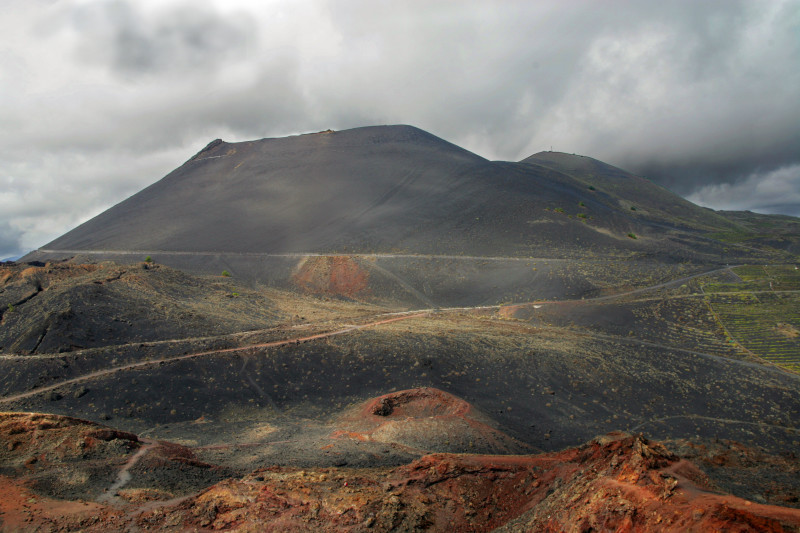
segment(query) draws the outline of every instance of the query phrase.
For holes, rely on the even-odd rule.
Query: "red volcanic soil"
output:
[[[636,436],[614,435],[592,442],[580,448],[539,456],[501,456],[442,454],[428,455],[406,466],[392,469],[322,469],[272,468],[260,470],[238,481],[228,480],[180,504],[138,516],[138,525],[156,529],[185,529],[258,531],[491,531],[605,531],[640,532],[659,531],[795,531],[800,525],[800,510],[755,504],[732,496],[711,493],[703,483],[703,476],[694,466],[671,455],[665,448]]]
[[[9,532],[26,531],[76,531],[100,525],[101,517],[111,526],[116,522],[116,514],[109,506],[83,501],[56,500],[42,496],[25,487],[24,482],[0,475],[0,530]]]
[[[74,418],[54,415],[22,413],[0,413],[0,473],[0,525],[4,531],[48,530],[62,528],[77,530],[99,523],[99,514],[108,514],[111,510],[100,504],[69,496],[79,494],[85,495],[97,490],[97,485],[110,484],[116,474],[114,465],[125,461],[141,444],[136,435]],[[64,499],[51,498],[53,492],[59,493]]]
[[[318,257],[310,257],[303,260],[292,277],[292,281],[307,293],[318,295],[341,296],[349,298],[361,298],[369,295],[369,274],[354,258],[345,256],[322,256]]]
[[[535,451],[529,446],[516,440],[491,426],[489,418],[474,409],[468,402],[435,388],[420,388],[396,392],[374,398],[345,413],[336,424],[337,429],[331,435],[335,438],[352,438],[363,441],[374,441],[399,444],[420,451],[443,451],[468,450],[478,453],[510,454]]]
[[[92,454],[106,458],[114,456],[123,457],[141,446],[138,437],[134,434],[105,427],[95,423],[65,416],[29,413],[0,413],[0,434],[4,445],[0,452],[0,463],[5,471],[14,468],[29,472],[42,468],[43,465],[85,458]],[[114,448],[107,446],[108,442],[115,442]]]
[[[173,443],[142,440],[133,434],[75,418],[57,415],[28,413],[0,413],[0,531],[43,531],[80,530],[97,526],[98,530],[116,523],[125,514],[114,506],[124,503],[119,498],[129,501],[169,500],[184,486],[195,482],[191,494],[231,474],[197,461],[190,449]],[[155,488],[137,488],[120,490],[130,481],[130,470],[135,468],[138,479],[149,479]]]
[[[168,495],[159,491],[166,478],[152,478],[153,487],[118,492],[121,498],[98,497],[96,492],[126,472],[136,470],[139,476],[153,470],[172,470],[192,478],[199,468],[211,468],[193,461],[191,451],[181,446],[151,442],[141,443],[135,436],[76,419],[48,415],[4,414],[0,420],[0,434],[5,445],[0,483],[0,527],[1,531],[120,530],[193,531],[460,531],[552,532],[749,531],[783,532],[800,530],[800,510],[760,504],[713,491],[707,478],[695,465],[670,453],[664,446],[635,435],[611,434],[577,448],[541,455],[512,455],[430,454],[398,468],[319,468],[273,467],[257,470],[241,479],[228,478],[188,497],[164,501]],[[432,388],[399,392],[374,399],[342,417],[369,439],[383,427],[370,417],[467,419],[471,410],[467,403]],[[104,453],[83,457],[99,470],[104,464],[111,476],[95,481],[95,497],[58,497],[43,493],[36,480],[49,473],[67,481],[87,466],[69,460],[83,458],[80,443],[92,438],[98,443],[110,443]],[[193,467],[193,472],[174,470],[174,464]],[[140,469],[142,463],[151,463],[145,471]]]
[[[73,277],[96,271],[100,267],[97,265],[81,264],[83,265],[66,264],[57,262],[49,262],[42,266],[29,266],[22,268],[15,264],[0,264],[0,286],[17,283],[35,282],[44,283],[52,283],[56,281]]]

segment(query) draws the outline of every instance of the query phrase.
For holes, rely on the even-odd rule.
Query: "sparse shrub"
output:
[[[144,260],[144,261],[148,263],[152,263],[153,262],[152,257],[148,255]]]
[[[631,206],[630,208],[632,211],[636,211],[637,210],[635,206]]]
[[[224,277],[230,277],[231,275],[227,270],[223,270],[221,274]]]
[[[239,293],[237,292],[232,292],[232,296],[234,297],[238,297],[239,295]]]
[[[558,207],[554,209],[554,211],[560,213],[564,213],[564,209],[560,207]]]
[[[587,218],[587,215],[584,213],[579,213],[577,216],[578,218],[585,219]]]
[[[8,310],[9,312],[13,312],[15,308],[10,302],[8,305]]]
[[[55,391],[50,391],[46,396],[46,398],[50,401],[57,401],[62,399],[63,397],[61,394]]]
[[[592,191],[595,191],[596,190],[594,186],[590,185],[589,185],[588,189]]]
[[[580,207],[585,207],[585,203],[582,201],[580,201],[579,204]]]
[[[627,236],[632,239],[637,239],[637,236],[633,233],[628,233]]]

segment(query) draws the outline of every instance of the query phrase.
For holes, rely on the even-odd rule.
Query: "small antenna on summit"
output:
[[[551,153],[553,150],[553,148],[551,144],[550,151]]]

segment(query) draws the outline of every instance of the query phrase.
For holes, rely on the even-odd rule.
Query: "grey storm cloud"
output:
[[[794,0],[759,2],[729,0],[679,1],[403,2],[300,0],[157,1],[153,0],[34,0],[6,7],[0,26],[0,184],[0,222],[11,240],[27,248],[37,247],[166,174],[216,136],[231,141],[386,123],[411,123],[488,158],[516,160],[549,148],[588,155],[644,175],[701,204],[717,208],[799,213],[800,200],[791,192],[800,179],[800,39],[800,1]]]
[[[0,221],[0,260],[13,256],[20,251],[19,231],[9,226],[8,222]]]
[[[215,71],[221,63],[247,52],[255,39],[255,26],[245,13],[236,13],[223,17],[210,5],[197,2],[169,5],[154,12],[145,12],[138,3],[114,2],[95,2],[78,6],[71,14],[71,22],[84,40],[77,48],[79,58],[107,63],[112,69],[125,76],[159,75],[166,76],[195,76]]]
[[[754,173],[743,180],[732,183],[712,183],[703,185],[688,196],[690,200],[700,204],[713,202],[717,204],[720,209],[733,210],[752,209],[763,213],[786,214],[800,217],[800,163],[764,173]]]

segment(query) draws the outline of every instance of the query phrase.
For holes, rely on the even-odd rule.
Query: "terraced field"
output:
[[[609,335],[635,341],[711,355],[740,359],[747,356],[727,335],[701,294],[665,297],[660,296],[634,300],[626,298],[619,301],[576,301],[545,305],[510,306],[500,311],[501,316],[527,321],[538,326],[566,328],[605,336]]]
[[[737,342],[757,356],[792,370],[800,372],[800,295],[781,293],[718,293],[709,296],[709,301],[730,334]]]
[[[745,265],[731,269],[742,281],[716,281],[704,284],[704,292],[731,292],[754,291],[775,291],[800,290],[800,269],[795,265]]]
[[[733,269],[742,281],[738,283],[711,283],[704,286],[707,300],[723,325],[736,342],[757,356],[791,370],[800,372],[800,272],[795,265],[748,265]]]
[[[765,266],[764,269],[768,278],[773,284],[773,290],[800,290],[800,268],[796,265],[781,265],[779,266]]]
[[[721,356],[739,358],[742,354],[726,337],[722,328],[714,321],[714,317],[706,305],[700,298],[690,297],[686,298],[669,298],[661,300],[643,301],[632,304],[631,309],[636,319],[634,323],[636,336],[644,340],[669,346]]]

